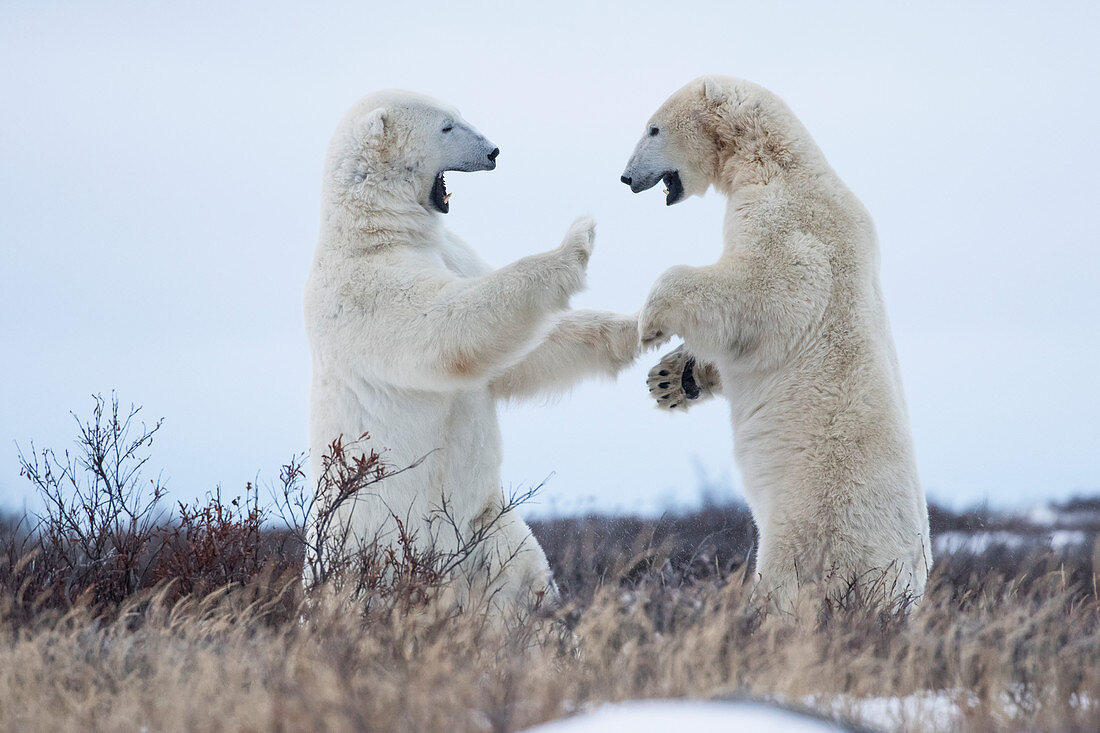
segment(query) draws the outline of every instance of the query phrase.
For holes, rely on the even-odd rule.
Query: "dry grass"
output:
[[[743,507],[710,507],[690,516],[653,520],[590,517],[534,523],[559,579],[567,606],[550,613],[496,624],[477,608],[460,610],[446,604],[442,578],[400,586],[396,603],[367,603],[304,591],[300,580],[301,547],[269,529],[259,530],[250,508],[228,513],[199,506],[152,528],[144,551],[147,576],[120,578],[109,540],[99,551],[100,577],[82,553],[57,554],[47,568],[44,548],[10,522],[4,524],[0,568],[0,730],[41,731],[150,730],[512,731],[611,701],[642,698],[754,696],[811,704],[840,717],[858,718],[868,710],[862,699],[935,694],[956,704],[952,718],[917,709],[874,721],[895,730],[1100,730],[1100,599],[1097,594],[1097,524],[1086,525],[1089,541],[1054,552],[1039,545],[938,558],[923,606],[908,617],[874,612],[854,600],[842,607],[824,603],[808,590],[797,613],[785,618],[763,615],[749,600],[751,525]],[[965,527],[968,517],[937,511],[936,524]],[[65,579],[75,573],[94,586],[81,588]],[[96,591],[97,577],[111,593]],[[401,589],[416,586],[416,599]]]
[[[262,584],[169,603],[164,590],[139,594],[125,603],[114,620],[102,620],[85,608],[45,611],[27,622],[14,623],[0,610],[0,730],[514,730],[607,701],[654,697],[768,696],[804,702],[809,696],[895,696],[944,690],[964,704],[963,730],[1100,730],[1100,709],[1075,703],[1100,695],[1100,606],[1092,588],[1072,579],[1053,558],[1036,558],[1017,579],[994,574],[955,584],[950,577],[965,570],[942,561],[923,607],[907,620],[850,610],[823,614],[814,608],[792,619],[762,619],[748,602],[746,589],[738,580],[670,585],[657,573],[623,583],[613,578],[594,588],[591,603],[563,611],[558,619],[571,618],[572,634],[562,634],[563,620],[532,619],[503,630],[476,611],[459,612],[431,601],[407,613],[379,610],[361,616],[340,605],[286,607]],[[929,729],[919,717],[905,722],[907,730]]]

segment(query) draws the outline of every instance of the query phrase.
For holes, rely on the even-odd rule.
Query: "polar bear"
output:
[[[734,78],[711,76],[695,80],[672,95],[650,119],[620,179],[638,193],[664,181],[668,206],[714,187],[727,196],[723,251],[716,263],[703,267],[674,266],[655,282],[638,320],[643,346],[679,335],[685,342],[651,370],[648,383],[660,407],[679,412],[712,394],[721,394],[730,402],[737,460],[758,533],[757,588],[781,608],[789,605],[800,582],[821,579],[832,593],[848,588],[853,579],[884,593],[882,600],[922,597],[931,562],[927,505],[917,472],[900,375],[879,281],[879,252],[871,216],[832,169],[804,127],[779,98],[759,86]]]
[[[334,438],[351,441],[368,432],[372,449],[385,448],[385,462],[400,468],[424,459],[416,468],[388,477],[341,510],[339,519],[355,543],[396,542],[396,516],[416,542],[462,560],[458,599],[468,601],[475,588],[505,603],[556,595],[546,557],[520,516],[499,512],[505,501],[500,480],[501,440],[496,411],[497,401],[565,389],[586,375],[614,375],[633,362],[638,352],[637,317],[592,310],[568,310],[569,297],[583,288],[595,232],[591,218],[576,219],[557,249],[525,257],[495,271],[442,223],[450,203],[444,172],[493,170],[499,150],[449,106],[412,92],[389,90],[366,95],[343,116],[329,145],[323,175],[320,235],[304,297],[304,315],[311,348],[310,447],[314,482],[324,473],[323,455]],[[486,534],[473,553],[464,544]],[[447,522],[438,521],[445,506]]]

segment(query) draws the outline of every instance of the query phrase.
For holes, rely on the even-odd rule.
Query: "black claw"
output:
[[[658,372],[658,375],[664,377],[664,376],[668,376],[668,371],[666,370],[662,370]]]
[[[670,382],[662,382],[658,384],[658,387],[662,389],[666,389],[670,386]]]
[[[668,408],[673,409],[677,407],[677,403],[674,403],[668,406],[670,407]]]
[[[687,363],[681,377],[681,381],[683,389],[688,399],[696,399],[701,395],[701,390],[696,381],[694,375],[695,359],[691,358]]]

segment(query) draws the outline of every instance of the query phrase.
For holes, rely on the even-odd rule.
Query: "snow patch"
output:
[[[1086,532],[1082,530],[1056,530],[1051,535],[1050,543],[1052,548],[1057,549],[1064,549],[1073,546],[1082,545],[1086,543],[1088,536]]]
[[[940,690],[920,692],[905,696],[893,697],[855,697],[843,694],[833,695],[809,696],[801,700],[805,705],[833,716],[839,716],[884,730],[924,730],[935,731],[956,729],[962,718],[963,705],[970,706],[976,704],[976,697],[969,691]]]
[[[1026,549],[1030,547],[1047,546],[1056,550],[1063,550],[1086,544],[1091,536],[1086,530],[1059,529],[1048,532],[1021,532],[1005,530],[971,532],[954,530],[943,532],[933,537],[933,550],[935,555],[942,555],[962,553],[977,555],[996,548],[1015,550]]]
[[[933,536],[933,548],[936,555],[953,554],[964,552],[970,554],[981,554],[993,547],[1003,547],[1009,549],[1018,549],[1025,546],[1029,538],[1017,532],[1005,531],[986,531],[978,532],[956,531],[948,531]]]
[[[741,730],[757,733],[836,733],[848,730],[835,723],[779,707],[757,702],[716,702],[673,700],[655,700],[608,704],[591,713],[551,722],[527,729],[527,733],[662,733],[669,731],[692,731],[696,733],[714,733]]]
[[[1053,507],[1048,504],[1034,506],[1024,514],[1024,519],[1034,525],[1043,526],[1052,526],[1059,522],[1060,515]]]

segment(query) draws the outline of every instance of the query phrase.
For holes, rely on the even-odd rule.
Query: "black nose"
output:
[[[488,159],[491,161],[495,161],[499,154],[499,148],[494,148],[488,155]]]
[[[620,177],[621,182],[627,185],[632,185],[632,181],[631,177],[624,176],[626,175]]]

